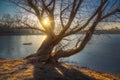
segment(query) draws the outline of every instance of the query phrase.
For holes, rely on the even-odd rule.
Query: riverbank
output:
[[[120,75],[113,74],[107,73],[99,72],[85,68],[76,66],[74,65],[69,65],[64,63],[52,64],[41,64],[43,63],[39,64],[37,63],[31,64],[27,62],[29,61],[23,60],[10,60],[0,59],[0,80],[120,80]]]
[[[0,36],[15,36],[28,35],[43,35],[45,34],[40,32],[34,31],[17,31],[19,32],[11,31],[5,31],[5,32],[2,30],[0,30]],[[94,33],[95,35],[106,34],[120,34],[120,30],[96,30]],[[84,34],[84,32],[78,32],[80,33],[76,33],[79,34]]]

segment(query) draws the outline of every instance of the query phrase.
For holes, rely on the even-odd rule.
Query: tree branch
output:
[[[111,12],[101,17],[101,21],[102,20],[106,18],[115,14],[118,12],[120,13],[120,9],[116,9]]]
[[[33,13],[31,14],[37,15],[35,13],[28,9],[20,5],[18,5],[20,4],[12,0],[9,0],[10,2],[23,9],[28,12]]]
[[[77,29],[73,31],[67,32],[65,35],[64,33],[64,37],[68,36],[72,34],[74,34],[78,32],[87,27],[87,26],[91,21],[98,13],[101,9],[102,11],[103,6],[106,4],[107,0],[103,1],[105,2],[101,2],[100,6],[97,8],[93,14],[94,15],[91,15],[89,19],[88,19],[84,25]],[[76,27],[81,26],[77,24]]]
[[[68,29],[72,23],[73,19],[75,18],[76,14],[77,13],[79,8],[83,1],[84,0],[79,0],[78,4],[77,5],[77,0],[74,0],[73,3],[72,10],[71,8],[70,16],[68,22],[60,33],[59,36],[63,36]]]
[[[24,27],[27,28],[40,31],[44,33],[46,33],[44,30],[36,27],[33,27],[28,24],[24,22],[20,22],[22,23],[28,27]]]

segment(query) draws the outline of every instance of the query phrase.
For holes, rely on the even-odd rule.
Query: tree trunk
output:
[[[42,43],[40,47],[35,54],[29,55],[31,56],[26,57],[26,59],[32,59],[42,61],[46,61],[50,58],[50,54],[51,54],[53,49],[55,45],[53,41],[55,40],[48,37],[46,37],[46,38]]]

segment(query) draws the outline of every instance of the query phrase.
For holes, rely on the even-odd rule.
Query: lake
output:
[[[92,39],[87,45],[83,51],[77,54],[67,58],[61,59],[60,60],[68,63],[75,64],[79,66],[87,67],[91,69],[98,70],[98,71],[111,72],[120,74],[120,35],[118,34],[110,34],[105,35],[106,34],[102,35],[94,35]],[[45,36],[44,37],[40,35],[24,35],[22,36],[0,36],[0,58],[6,58],[10,59],[17,58],[22,58],[27,56],[31,54],[36,52],[36,51],[39,47],[43,40],[44,40]],[[28,44],[30,45],[27,45]]]

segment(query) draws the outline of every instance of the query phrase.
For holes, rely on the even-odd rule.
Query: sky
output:
[[[0,19],[4,14],[8,14],[8,13],[13,15],[16,14],[17,10],[16,11],[16,6],[15,5],[11,3],[6,0],[0,0]],[[19,8],[17,7],[17,9],[21,9]],[[109,0],[112,1],[114,0]],[[96,0],[96,1],[97,1],[98,0]],[[113,26],[112,25],[112,27],[113,27]],[[120,26],[119,25],[119,27],[120,27]]]
[[[0,16],[1,16],[7,13],[12,14],[14,14],[16,10],[15,9],[16,6],[8,1],[9,0],[0,0]],[[95,0],[93,0],[97,2],[99,1]],[[114,0],[109,0],[112,1]],[[66,0],[66,1],[67,1],[68,0]]]
[[[5,14],[9,13],[10,14],[14,14],[15,12],[15,6],[6,0],[0,0],[0,17]]]
[[[9,0],[0,0],[0,16],[7,13],[11,13],[10,14],[15,12],[15,8],[16,6],[8,1]],[[94,0],[94,1],[96,4],[100,2],[98,0]],[[116,1],[114,0],[108,0],[111,2]],[[67,1],[68,0],[66,0],[66,1]],[[87,1],[88,0],[86,0],[86,1]],[[92,1],[93,0],[91,0],[91,1]]]

